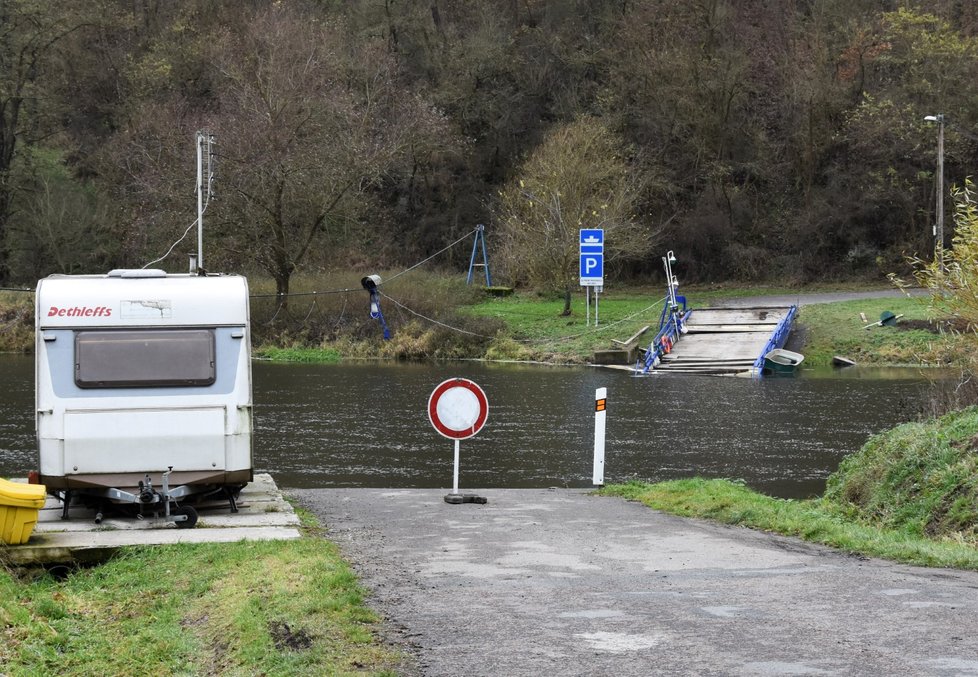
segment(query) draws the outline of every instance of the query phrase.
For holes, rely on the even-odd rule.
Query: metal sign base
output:
[[[465,503],[486,504],[488,498],[472,494],[456,494],[447,494],[444,498],[444,502],[451,504],[461,504]]]

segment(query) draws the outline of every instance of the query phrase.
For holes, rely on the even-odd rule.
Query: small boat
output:
[[[764,355],[764,365],[763,372],[765,375],[778,374],[790,374],[795,372],[804,359],[804,355],[784,349],[773,349]]]

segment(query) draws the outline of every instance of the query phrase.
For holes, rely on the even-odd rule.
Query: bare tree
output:
[[[356,229],[370,228],[360,220],[369,205],[370,191],[398,166],[417,137],[432,134],[443,122],[437,113],[398,86],[395,67],[383,42],[352,45],[343,24],[337,21],[311,21],[281,5],[259,13],[243,35],[226,36],[219,65],[222,77],[221,115],[215,119],[220,136],[221,182],[228,200],[223,230],[231,245],[251,257],[274,278],[278,294],[288,294],[291,276],[326,233],[351,240]]]
[[[622,150],[613,134],[594,118],[584,117],[554,129],[524,163],[513,182],[501,192],[494,212],[502,245],[501,257],[512,280],[555,289],[570,289],[576,280],[579,247],[579,230],[583,228],[602,228],[606,231],[605,260],[610,265],[644,256],[652,246],[657,231],[635,212],[642,188],[630,172]]]
[[[89,272],[92,263],[104,263],[112,259],[117,244],[112,231],[112,221],[107,213],[109,203],[100,201],[92,186],[73,182],[64,165],[50,162],[39,170],[32,189],[18,200],[25,207],[10,229],[11,255],[12,268],[32,278],[39,278],[52,272],[71,274]]]

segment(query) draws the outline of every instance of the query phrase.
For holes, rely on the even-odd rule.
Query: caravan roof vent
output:
[[[131,279],[138,278],[163,278],[167,276],[166,271],[159,269],[116,269],[108,272],[108,277],[115,277]]]

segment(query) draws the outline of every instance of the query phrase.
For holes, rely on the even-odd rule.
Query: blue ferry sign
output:
[[[579,277],[581,286],[603,286],[604,229],[580,229],[580,248]]]

